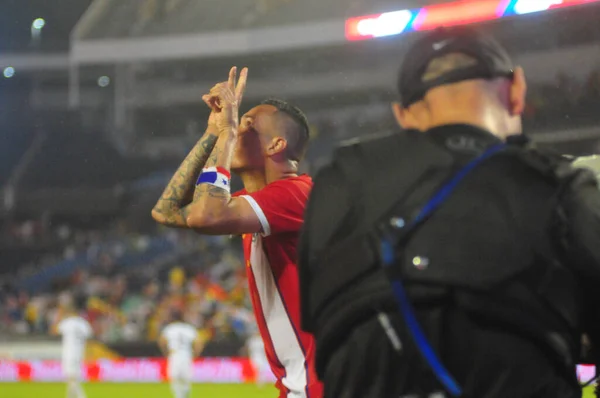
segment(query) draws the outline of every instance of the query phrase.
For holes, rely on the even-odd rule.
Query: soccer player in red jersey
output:
[[[304,211],[312,185],[311,177],[298,174],[298,164],[304,154],[308,140],[308,125],[305,115],[297,108],[279,100],[267,100],[239,118],[238,110],[245,88],[248,70],[244,68],[236,85],[236,67],[231,69],[228,82],[217,84],[203,99],[211,109],[207,131],[180,166],[151,213],[157,222],[174,227],[192,228],[200,233],[218,235],[241,234],[243,239],[250,293],[257,321],[271,368],[276,377],[281,398],[321,398],[323,389],[314,370],[315,343],[311,335],[300,330],[300,306],[296,248]],[[244,183],[244,190],[232,195],[229,190],[230,171],[237,173]]]

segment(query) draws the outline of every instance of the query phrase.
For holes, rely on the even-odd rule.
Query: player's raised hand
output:
[[[220,132],[233,131],[236,135],[239,121],[239,107],[242,100],[246,85],[248,70],[247,68],[242,69],[239,79],[236,85],[237,72],[237,68],[233,67],[230,71],[228,81],[215,85],[210,91],[209,95],[202,98],[216,113],[215,117],[217,126]]]
[[[241,72],[238,80],[236,85],[235,79],[236,81],[236,76],[237,68],[233,67],[230,73],[228,84],[230,89],[234,91],[238,107],[241,105],[243,97],[246,87],[248,71],[248,68],[243,68]]]
[[[211,127],[216,128],[216,113],[220,111],[220,109],[211,99],[210,95],[206,94],[202,96],[202,99],[210,109],[211,111],[208,120],[208,126]]]
[[[216,126],[217,113],[221,112],[222,108],[219,93],[224,83],[219,83],[212,88],[209,93],[202,96],[203,102],[211,109],[211,113],[207,124]],[[235,93],[235,97],[238,109],[241,104],[246,85],[248,68],[244,68],[236,85],[236,80],[237,68],[233,67],[230,71],[227,83],[227,88]]]

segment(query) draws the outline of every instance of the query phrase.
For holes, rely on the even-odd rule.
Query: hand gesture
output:
[[[230,71],[228,81],[217,84],[210,90],[210,94],[203,96],[203,100],[212,110],[209,122],[213,119],[220,133],[223,132],[232,132],[237,133],[239,118],[239,107],[242,101],[246,85],[248,70],[247,68],[242,69],[239,79],[236,85],[237,68],[233,67]]]
[[[216,114],[221,111],[218,105],[218,98],[213,98],[208,94],[202,95],[202,99],[206,105],[210,108],[211,111],[209,115],[208,122],[208,128],[217,130],[216,118]]]

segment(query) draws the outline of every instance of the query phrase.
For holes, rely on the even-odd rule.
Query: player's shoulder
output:
[[[190,324],[186,323],[179,322],[175,322],[175,323],[168,324],[163,330],[163,334],[178,333],[183,332],[188,333],[186,332],[196,331],[195,327]]]
[[[175,324],[171,323],[163,327],[162,332],[163,335],[168,336],[172,331],[177,329]]]
[[[194,326],[188,323],[181,322],[176,324],[179,329],[182,330],[190,331],[191,330],[196,330]]]
[[[313,183],[312,177],[306,174],[302,174],[297,176],[285,178],[272,182],[265,187],[264,190],[269,190],[283,192],[288,192],[291,194],[299,194],[297,193],[308,195],[312,189]]]
[[[198,331],[196,327],[190,324],[186,324],[186,329],[189,334],[194,337],[198,334]]]
[[[68,319],[63,319],[59,320],[56,326],[58,330],[62,332],[62,331],[66,330],[69,326],[68,327],[69,323],[67,320]]]
[[[72,316],[67,316],[59,321],[58,325],[63,328],[70,327],[73,325],[77,324],[76,318]]]
[[[245,188],[240,190],[235,192],[230,195],[233,197],[237,197],[247,195],[248,193]]]

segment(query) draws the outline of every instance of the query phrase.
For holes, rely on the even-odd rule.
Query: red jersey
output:
[[[250,293],[259,330],[264,342],[266,354],[280,390],[280,398],[319,398],[323,396],[322,385],[318,380],[314,369],[315,343],[312,335],[302,331],[300,327],[300,302],[299,279],[297,267],[297,244],[306,204],[312,185],[312,179],[305,175],[277,181],[254,193],[240,192],[235,195],[246,199],[252,207],[261,222],[262,234],[247,234],[243,236],[244,250]]]

